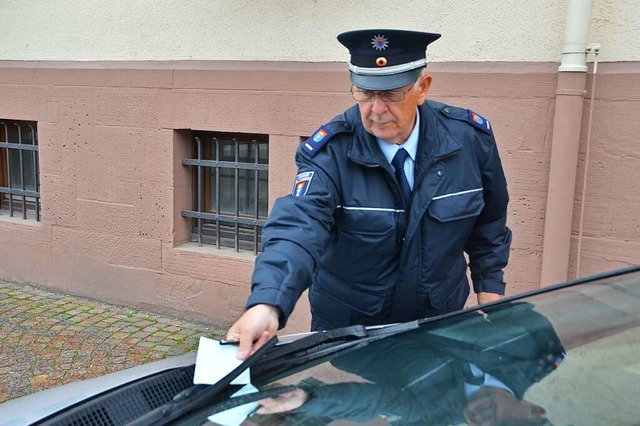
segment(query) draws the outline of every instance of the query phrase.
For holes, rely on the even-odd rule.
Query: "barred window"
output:
[[[193,158],[183,158],[183,165],[193,166],[194,209],[181,211],[184,217],[192,218],[192,228],[191,241],[221,247],[230,247],[238,251],[252,251],[257,254],[261,246],[262,231],[268,212],[268,136],[252,134],[237,134],[193,131]]]
[[[19,215],[24,219],[40,221],[40,204],[37,122],[0,119],[0,215],[8,215],[12,217]]]

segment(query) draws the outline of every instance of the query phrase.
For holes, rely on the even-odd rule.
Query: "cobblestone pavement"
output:
[[[180,355],[196,349],[200,335],[221,338],[222,331],[209,328],[205,325],[133,310],[86,299],[53,293],[23,284],[0,280],[0,402],[66,383],[98,376],[171,356]]]

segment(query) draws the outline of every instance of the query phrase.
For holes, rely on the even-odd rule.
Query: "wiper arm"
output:
[[[248,368],[251,368],[251,383],[258,387],[280,375],[288,375],[296,371],[296,367],[307,368],[320,362],[335,353],[377,339],[393,334],[415,328],[417,324],[411,323],[376,328],[367,328],[360,325],[331,330],[319,331],[292,342],[276,346],[278,340],[275,336],[225,377],[213,385],[196,385],[180,393],[170,402],[159,407],[130,423],[133,426],[165,425],[203,404],[214,402],[229,396],[237,390],[230,383]]]
[[[219,381],[212,385],[205,386],[197,385],[193,387],[187,392],[182,393],[172,401],[153,410],[129,424],[131,426],[159,426],[164,425],[172,421],[202,404],[215,399],[224,391],[232,393],[231,382],[248,368],[252,367],[271,349],[275,346],[278,340],[276,336],[274,336],[242,363]]]
[[[260,362],[262,364],[271,360],[285,356],[294,353],[299,354],[318,347],[324,345],[336,342],[342,342],[352,340],[356,340],[360,338],[368,336],[368,331],[363,325],[357,325],[331,330],[327,330],[319,331],[287,344],[278,346],[271,350]]]
[[[361,325],[347,327],[331,330],[319,331],[293,342],[278,346],[265,355],[251,370],[251,380],[254,385],[258,386],[296,372],[301,369],[306,369],[323,361],[331,355],[348,349],[355,348],[384,337],[419,327],[416,322],[407,323],[380,327],[367,328]]]

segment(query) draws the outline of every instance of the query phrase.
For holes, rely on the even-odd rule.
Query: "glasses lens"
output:
[[[366,102],[372,100],[374,95],[372,92],[359,90],[353,90],[352,93],[354,99],[359,102]]]
[[[398,102],[403,100],[404,98],[405,92],[401,91],[385,91],[380,94],[383,101],[388,102]]]
[[[352,93],[353,98],[358,102],[372,102],[377,94],[383,102],[398,102],[403,101],[406,93],[405,91],[396,91],[398,90],[386,91],[375,92],[364,90],[353,90]]]

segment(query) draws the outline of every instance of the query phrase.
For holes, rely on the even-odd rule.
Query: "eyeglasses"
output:
[[[390,103],[404,101],[406,93],[412,90],[413,86],[406,90],[396,90],[374,91],[355,89],[352,87],[351,91],[350,91],[355,101],[360,102],[370,102],[374,101],[376,95],[379,96],[382,101],[386,103]]]

